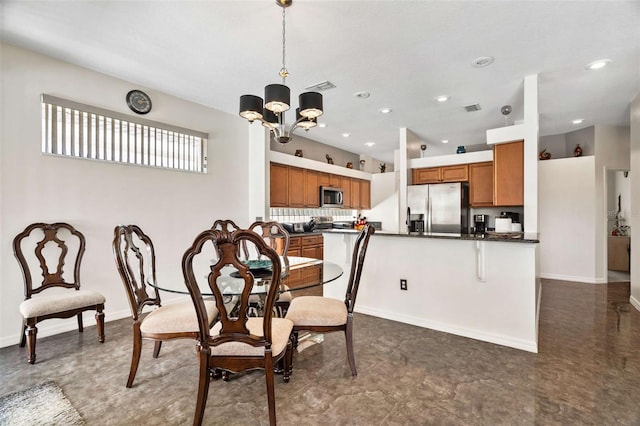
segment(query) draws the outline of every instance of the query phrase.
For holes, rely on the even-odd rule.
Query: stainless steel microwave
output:
[[[320,186],[320,201],[321,207],[332,208],[343,208],[343,190],[339,188],[334,187],[330,187]]]

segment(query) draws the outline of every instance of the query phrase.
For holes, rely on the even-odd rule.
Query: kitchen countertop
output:
[[[520,233],[516,235],[509,233],[504,234],[494,233],[489,233],[484,236],[480,236],[475,234],[434,233],[397,233],[381,231],[376,231],[375,235],[404,237],[415,238],[425,238],[448,239],[460,240],[483,241],[526,243],[539,243],[538,234],[534,233]],[[327,229],[313,231],[316,233],[320,232],[330,234],[350,234],[359,233],[360,231],[353,229]]]

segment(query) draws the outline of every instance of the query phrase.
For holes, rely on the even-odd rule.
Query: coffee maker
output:
[[[489,219],[489,215],[483,214],[478,214],[474,215],[474,231],[476,235],[483,235],[486,233],[488,226]]]

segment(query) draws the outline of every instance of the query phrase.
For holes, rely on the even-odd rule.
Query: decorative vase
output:
[[[456,152],[458,154],[466,153],[466,150],[464,146],[458,146]]]
[[[578,157],[582,156],[582,149],[578,143],[574,150],[574,157]]]
[[[295,154],[296,157],[303,157],[303,151],[300,149],[296,149]]]
[[[351,169],[353,168],[353,163],[351,162],[347,162],[346,167],[346,168]]]

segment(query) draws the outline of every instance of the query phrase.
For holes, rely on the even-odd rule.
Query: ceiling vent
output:
[[[468,105],[464,107],[467,112],[470,112],[477,111],[481,110],[481,106],[478,104],[471,104],[473,105]]]
[[[334,88],[336,87],[334,84],[327,80],[307,87],[304,89],[309,90],[322,91]]]

